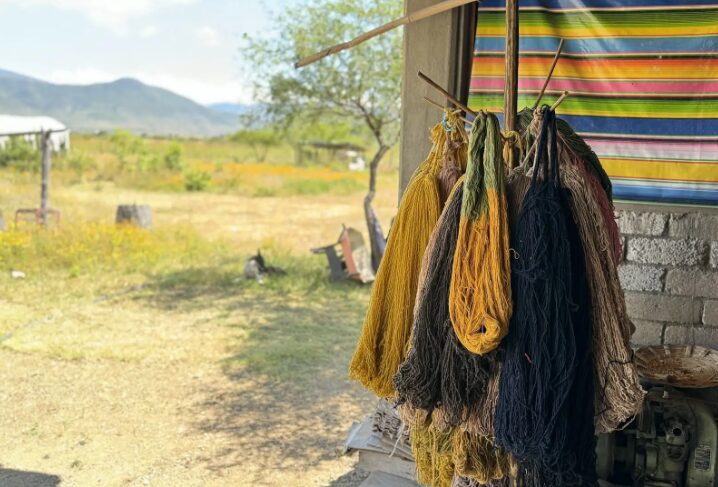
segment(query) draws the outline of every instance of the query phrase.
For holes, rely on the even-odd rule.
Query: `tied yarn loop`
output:
[[[485,354],[495,349],[508,331],[508,324],[512,312],[507,211],[506,198],[504,190],[504,163],[500,146],[501,136],[498,120],[495,115],[482,111],[474,121],[469,144],[469,161],[465,177],[461,216],[452,272],[449,305],[451,321],[457,337],[465,348],[474,354]]]

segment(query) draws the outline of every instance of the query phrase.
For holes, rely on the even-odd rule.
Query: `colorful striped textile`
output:
[[[718,205],[718,2],[675,0],[520,0],[520,60],[519,107],[532,106],[546,76],[561,37],[566,39],[562,55],[543,101],[551,104],[564,89],[572,93],[558,109],[559,114],[581,134],[599,156],[613,183],[615,199],[710,205]],[[469,105],[474,109],[503,110],[505,23],[505,0],[485,0],[480,3]]]

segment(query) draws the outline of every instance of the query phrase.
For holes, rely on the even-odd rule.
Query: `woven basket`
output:
[[[664,345],[640,348],[635,355],[637,368],[641,376],[656,383],[664,384],[687,388],[699,388],[718,387],[718,351],[699,346],[681,345]]]

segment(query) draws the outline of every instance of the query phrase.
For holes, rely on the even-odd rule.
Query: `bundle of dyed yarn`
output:
[[[419,166],[405,192],[391,230],[383,258],[376,276],[365,321],[356,350],[350,365],[350,377],[357,380],[380,397],[388,397],[394,393],[392,379],[399,365],[405,357],[411,330],[413,309],[421,263],[430,236],[435,226],[444,203],[441,197],[443,187],[465,169],[466,135],[457,112],[447,112],[445,120],[434,127],[431,134],[433,146],[428,158]],[[447,169],[443,168],[446,161],[452,166]]]
[[[352,374],[377,393],[392,398],[409,430],[419,483],[434,487],[518,486],[523,487],[597,486],[595,446],[597,433],[618,429],[640,412],[643,396],[629,342],[632,331],[616,269],[622,253],[611,197],[611,185],[596,155],[584,141],[548,107],[519,113],[519,134],[502,135],[497,117],[482,110],[475,118],[466,148],[451,131],[434,129],[433,178],[435,193],[412,183],[399,210],[403,225],[393,230],[382,265],[387,269],[383,284],[377,279],[366,324],[352,366]],[[503,146],[519,142],[529,153],[520,155],[525,165],[509,169]],[[397,293],[401,283],[413,294]],[[421,167],[414,179],[424,176]]]

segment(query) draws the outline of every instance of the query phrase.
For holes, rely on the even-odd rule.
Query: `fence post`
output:
[[[48,219],[47,214],[49,199],[49,183],[50,179],[51,157],[52,148],[51,143],[51,131],[43,131],[41,134],[42,160],[41,203],[40,201],[41,220],[43,225],[47,225]]]

